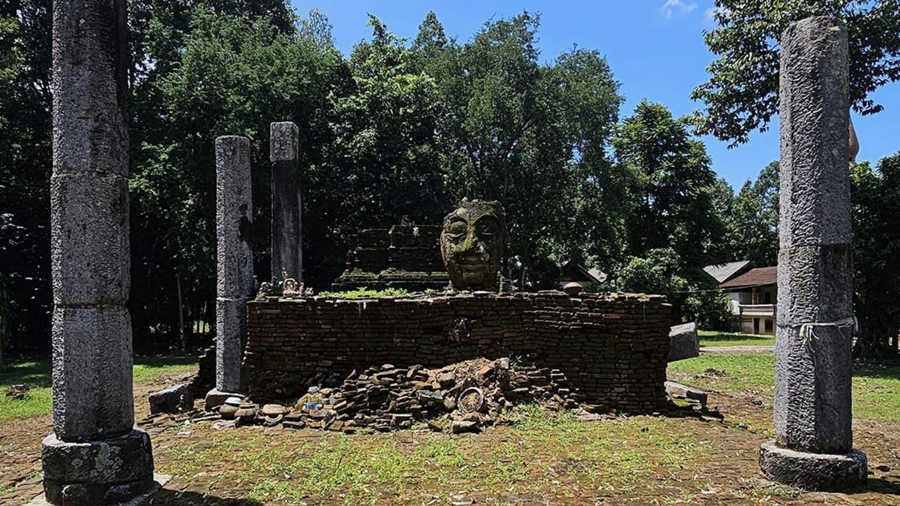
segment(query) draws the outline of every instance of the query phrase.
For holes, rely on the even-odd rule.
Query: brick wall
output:
[[[471,358],[523,357],[564,372],[572,385],[589,398],[612,409],[634,412],[650,412],[664,402],[670,306],[661,295],[602,294],[572,298],[559,292],[533,294],[472,296],[466,295],[404,299],[385,299],[361,301],[308,298],[295,300],[274,298],[248,303],[248,339],[242,373],[247,391],[255,401],[285,399],[301,395],[314,377],[330,373],[343,374],[380,364],[440,366]]]

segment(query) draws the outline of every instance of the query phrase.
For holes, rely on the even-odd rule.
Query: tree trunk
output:
[[[182,292],[180,275],[176,270],[177,297],[179,320],[179,330],[182,354],[186,354],[186,341],[184,319]]]

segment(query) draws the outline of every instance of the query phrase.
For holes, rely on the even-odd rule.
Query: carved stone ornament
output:
[[[440,239],[442,257],[453,287],[458,290],[496,290],[501,261],[504,253],[505,239],[505,218],[502,205],[497,201],[462,200],[456,210],[447,215],[444,220]]]

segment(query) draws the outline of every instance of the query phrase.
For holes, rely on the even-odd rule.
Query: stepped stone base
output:
[[[114,439],[77,443],[61,442],[54,433],[43,439],[42,450],[43,482],[46,501],[54,505],[80,506],[124,503],[149,492],[156,486],[150,438],[146,432],[136,429],[123,436]]]
[[[777,447],[773,441],[761,445],[759,459],[760,467],[766,477],[773,481],[811,491],[850,491],[864,486],[867,479],[867,458],[865,454],[857,450],[841,455],[806,453]]]

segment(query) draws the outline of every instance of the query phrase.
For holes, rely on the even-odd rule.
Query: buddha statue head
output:
[[[500,263],[503,256],[505,239],[505,224],[504,213],[501,203],[494,201],[484,201],[463,199],[459,204],[457,209],[446,216],[443,222],[443,228],[440,239],[442,257],[453,287],[458,290],[496,290]]]

